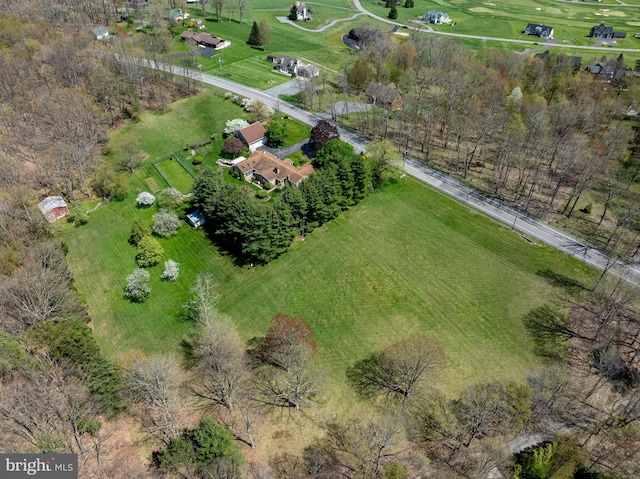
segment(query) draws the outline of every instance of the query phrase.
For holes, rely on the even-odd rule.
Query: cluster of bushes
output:
[[[215,230],[210,231],[216,239],[243,263],[268,263],[286,251],[296,235],[307,233],[336,217],[342,211],[362,200],[377,184],[374,180],[380,176],[376,171],[376,164],[367,156],[354,154],[353,147],[335,138],[317,153],[321,167],[297,187],[290,185],[285,187],[281,194],[268,203],[260,202],[244,188],[224,182],[220,173],[210,170],[205,171],[193,186],[194,203],[209,220],[207,225],[215,225]]]
[[[125,297],[134,302],[144,302],[149,296],[151,291],[150,286],[150,273],[144,269],[159,264],[164,253],[162,246],[152,235],[167,238],[176,234],[182,223],[175,210],[184,203],[183,194],[173,188],[167,188],[158,195],[157,199],[149,193],[145,192],[139,194],[137,200],[138,205],[146,207],[156,203],[159,209],[158,213],[153,215],[153,222],[151,226],[141,219],[136,219],[132,224],[128,242],[137,247],[138,251],[135,258],[138,266],[127,278],[127,283],[125,287]],[[164,269],[161,278],[165,280],[175,281],[179,274],[179,264],[171,259],[164,263]]]

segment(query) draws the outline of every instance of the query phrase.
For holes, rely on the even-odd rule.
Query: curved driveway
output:
[[[586,245],[581,241],[534,219],[530,218],[492,198],[486,196],[432,169],[420,164],[414,159],[406,158],[404,164],[406,173],[452,197],[463,203],[520,232],[524,240],[533,242],[538,241],[545,243],[602,271],[608,271],[635,285],[640,285],[640,269],[638,265],[623,263],[611,259],[603,253]],[[261,91],[221,78],[156,62],[149,62],[148,67],[163,70],[170,70],[175,74],[199,79],[204,83],[259,101],[307,124],[314,125],[321,119],[330,120],[329,114],[313,114],[282,101]],[[369,140],[339,127],[341,139],[351,144],[357,152],[365,151]],[[132,61],[120,57],[120,61]]]

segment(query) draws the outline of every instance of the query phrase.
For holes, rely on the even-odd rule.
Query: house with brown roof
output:
[[[264,127],[261,122],[257,121],[242,129],[237,132],[237,137],[241,139],[248,147],[251,152],[253,152],[258,148],[264,145],[266,138],[266,131]]]
[[[282,186],[286,181],[297,186],[304,179],[314,172],[313,164],[309,163],[299,168],[295,166],[291,160],[287,159],[281,160],[269,153],[264,151],[256,151],[247,158],[247,159],[233,165],[233,170],[247,181],[255,180],[263,185],[269,183],[275,187]]]
[[[190,31],[184,31],[181,35],[181,39],[184,41],[190,41],[194,42],[199,46],[212,48],[215,50],[219,50],[227,47],[231,45],[231,43],[220,38],[214,36],[208,33],[198,33]]]
[[[365,94],[371,103],[378,106],[387,109],[394,110],[401,109],[403,98],[401,93],[395,84],[391,83],[387,85],[371,82],[365,92]]]
[[[50,196],[38,203],[38,207],[49,223],[50,222],[54,222],[70,213],[67,204],[61,196]]]

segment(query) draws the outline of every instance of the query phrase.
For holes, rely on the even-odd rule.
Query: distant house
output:
[[[274,57],[274,56],[267,57],[272,59],[273,63],[275,64],[274,68],[276,71],[290,75],[298,75],[298,70],[301,66],[305,66],[300,60],[296,58],[283,55]]]
[[[107,40],[109,37],[109,32],[106,26],[98,26],[94,28],[93,27],[92,32],[98,40],[102,40],[100,41]]]
[[[297,186],[304,179],[314,172],[313,164],[309,163],[300,168],[296,167],[291,161],[287,159],[281,160],[269,153],[264,151],[256,151],[245,160],[241,162],[234,164],[233,169],[247,181],[255,180],[263,185],[269,183],[274,186],[280,186],[287,182],[291,183]]]
[[[558,64],[563,58],[567,58],[571,66],[574,70],[578,70],[581,66],[582,57],[575,56],[571,56],[567,57],[559,56],[558,59]],[[550,50],[543,51],[545,52],[535,54],[535,58],[538,58],[546,61],[549,57],[551,53]]]
[[[603,83],[612,84],[616,84],[627,74],[631,72],[630,68],[626,68],[622,65],[612,62],[598,62],[586,68],[586,70],[594,75],[597,80]]]
[[[50,196],[38,203],[38,207],[49,223],[50,222],[54,222],[70,213],[67,204],[61,196]]]
[[[190,15],[189,13],[179,8],[173,8],[168,11],[168,17],[170,21],[177,22],[182,22],[191,16]]]
[[[588,36],[589,37],[595,38],[610,39],[614,37],[614,30],[612,26],[607,26],[603,23],[592,27]]]
[[[403,98],[401,93],[394,83],[386,85],[379,83],[370,83],[365,92],[370,102],[385,109],[396,110],[401,108]]]
[[[266,131],[263,125],[258,121],[238,131],[237,135],[248,147],[251,152],[253,152],[258,148],[264,145],[266,137]]]
[[[553,35],[554,31],[552,27],[539,24],[535,24],[529,23],[523,32],[527,35],[531,35],[536,36],[542,39],[553,39]]]
[[[197,210],[187,214],[186,219],[189,224],[193,227],[196,228],[202,226],[205,222],[206,220],[203,214],[198,210]]]
[[[430,10],[425,13],[423,20],[428,23],[435,24],[451,24],[451,19],[447,13],[441,12],[434,10]]]
[[[220,38],[214,36],[208,33],[198,33],[190,31],[185,31],[181,34],[181,38],[184,42],[188,40],[194,42],[199,46],[212,48],[215,50],[219,50],[227,47],[231,45],[231,43]]]
[[[297,7],[297,21],[310,21],[313,19],[308,11],[305,3],[297,2],[296,1],[294,5]]]

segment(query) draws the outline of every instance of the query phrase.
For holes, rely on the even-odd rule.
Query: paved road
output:
[[[279,22],[283,23],[287,23],[297,28],[305,31],[314,33],[318,33],[322,32],[340,22],[351,20],[358,16],[364,14],[364,12],[358,12],[346,18],[335,19],[327,24],[317,29],[311,29],[304,27],[299,24],[301,22],[295,22],[291,20],[285,16],[277,16],[276,18]]]
[[[501,222],[522,233],[523,239],[532,242],[538,241],[552,246],[600,270],[607,270],[633,284],[640,285],[640,266],[632,264],[625,264],[612,260],[601,252],[586,245],[581,241],[540,222],[525,216],[519,212],[502,204],[497,200],[488,197],[436,171],[418,163],[415,159],[406,158],[404,165],[405,171],[410,175]],[[330,120],[330,114],[314,114],[288,104],[263,92],[224,79],[179,68],[172,67],[173,73],[198,78],[203,82],[261,102],[309,125],[313,125],[322,119]],[[365,151],[369,140],[340,128],[341,139],[351,144],[357,152]],[[157,69],[169,69],[166,64],[152,62],[147,65]]]

